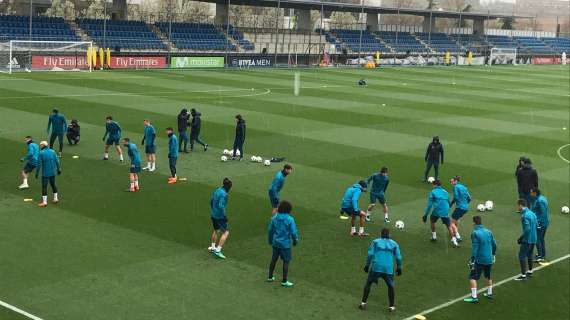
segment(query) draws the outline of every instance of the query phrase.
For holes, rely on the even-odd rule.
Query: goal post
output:
[[[496,65],[517,64],[517,48],[492,48],[490,52],[490,56],[489,63],[491,65]]]
[[[0,72],[8,73],[19,72],[46,71],[92,71],[93,68],[92,61],[88,61],[88,57],[94,48],[92,42],[60,41],[12,40],[5,42],[0,42]]]

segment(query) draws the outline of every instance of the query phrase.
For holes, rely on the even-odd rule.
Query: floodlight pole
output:
[[[274,64],[276,67],[277,63],[277,52],[278,44],[279,26],[279,18],[280,4],[280,0],[278,0],[278,4],[276,12],[276,20],[275,24],[276,32],[275,42],[274,51]]]
[[[103,25],[103,47],[106,48],[106,31],[107,13],[107,0],[104,0],[104,8]]]
[[[225,57],[226,65],[229,66],[229,45],[230,39],[229,40],[230,35],[229,33],[230,19],[230,10],[231,0],[228,0],[227,3],[227,8],[226,13],[227,17],[226,22],[226,48]]]
[[[29,40],[31,41],[33,40],[32,29],[32,24],[33,18],[32,20],[33,10],[33,0],[29,0]],[[28,55],[29,53],[30,69],[31,71],[32,67],[32,43],[30,42],[29,50]],[[10,65],[12,64],[12,60],[9,61]]]
[[[360,25],[360,29],[359,48],[359,55],[358,53],[359,62],[360,64],[360,60],[362,51],[362,46],[363,28],[362,21],[361,21]],[[364,11],[363,0],[361,0],[361,13],[359,18],[360,18],[359,20],[363,20],[363,15]]]

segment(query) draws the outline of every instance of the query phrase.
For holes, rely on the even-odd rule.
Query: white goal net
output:
[[[517,48],[492,48],[490,54],[489,64],[492,65],[516,64],[517,58]]]
[[[92,71],[92,62],[88,60],[88,52],[92,52],[92,42],[52,41],[36,41],[12,40],[5,42],[0,42],[0,72],[10,73],[14,72],[51,71]]]

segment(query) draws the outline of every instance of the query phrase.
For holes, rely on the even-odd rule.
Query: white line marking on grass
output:
[[[566,147],[570,146],[570,144],[566,144],[566,145],[561,146],[557,151],[558,156],[565,162],[570,164],[570,160],[567,159],[563,157],[561,153],[562,149],[564,149]]]
[[[110,92],[108,93],[78,94],[64,94],[60,95],[38,96],[18,96],[0,97],[0,100],[13,99],[36,99],[55,98],[78,97],[112,96],[147,96],[147,93],[139,93],[117,92]],[[187,91],[162,91],[150,92],[150,94],[164,95],[175,94],[200,93],[210,93],[233,92],[242,92],[247,91],[251,92],[252,90],[251,88],[249,89],[237,89],[215,90]],[[264,95],[271,93],[271,89],[254,89],[253,91],[266,90],[262,92],[244,94],[244,95],[233,95],[222,96],[225,98],[231,98],[246,97]],[[211,97],[202,97],[205,98],[218,98],[218,96],[213,96]]]
[[[43,320],[43,319],[27,312],[16,307],[0,300],[0,306],[2,306],[13,311],[26,317],[30,319],[37,320]]]
[[[424,316],[439,310],[445,308],[458,302],[462,302],[466,298],[470,296],[470,294],[468,294],[452,300],[447,302],[426,310],[420,312],[414,315],[404,318],[404,320],[412,320],[416,319],[416,315],[420,315]],[[546,267],[570,258],[570,254],[566,255],[558,258],[550,262],[548,265],[540,266],[533,268],[534,272],[540,270]],[[510,277],[493,284],[494,289],[495,288],[502,285],[514,280],[517,275]],[[487,287],[481,289],[479,289],[478,292],[479,294],[486,291]],[[527,281],[532,281],[531,279]]]

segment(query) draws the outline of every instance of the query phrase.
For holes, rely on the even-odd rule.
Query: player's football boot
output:
[[[168,180],[168,184],[173,184],[177,183],[177,178],[170,177]]]
[[[38,207],[43,207],[41,208],[46,207],[47,207],[47,203],[43,202],[40,202],[38,205]]]
[[[281,286],[286,287],[286,288],[293,287],[294,284],[292,282],[288,281],[284,282],[281,282]]]
[[[213,253],[217,258],[222,259],[226,259],[225,255],[220,251],[214,251]]]
[[[27,184],[23,184],[25,183],[21,184],[18,188],[20,190],[28,189],[29,187],[29,185]]]
[[[465,302],[470,303],[477,303],[479,302],[478,298],[469,297],[462,300]]]
[[[358,233],[358,236],[361,237],[368,237],[369,235],[369,233],[363,232],[362,233]]]
[[[386,223],[390,223],[390,219],[387,217],[386,216],[384,220],[385,222]]]
[[[275,281],[275,277],[269,277],[271,278],[267,278],[266,282],[274,282]]]
[[[490,300],[493,300],[493,296],[492,294],[488,294],[486,291],[484,294],[483,292],[483,296]]]
[[[395,312],[396,309],[395,306],[390,306],[388,309],[389,312]]]
[[[359,309],[364,311],[365,309],[366,311],[367,305],[366,303],[365,303],[360,303],[358,307]]]

